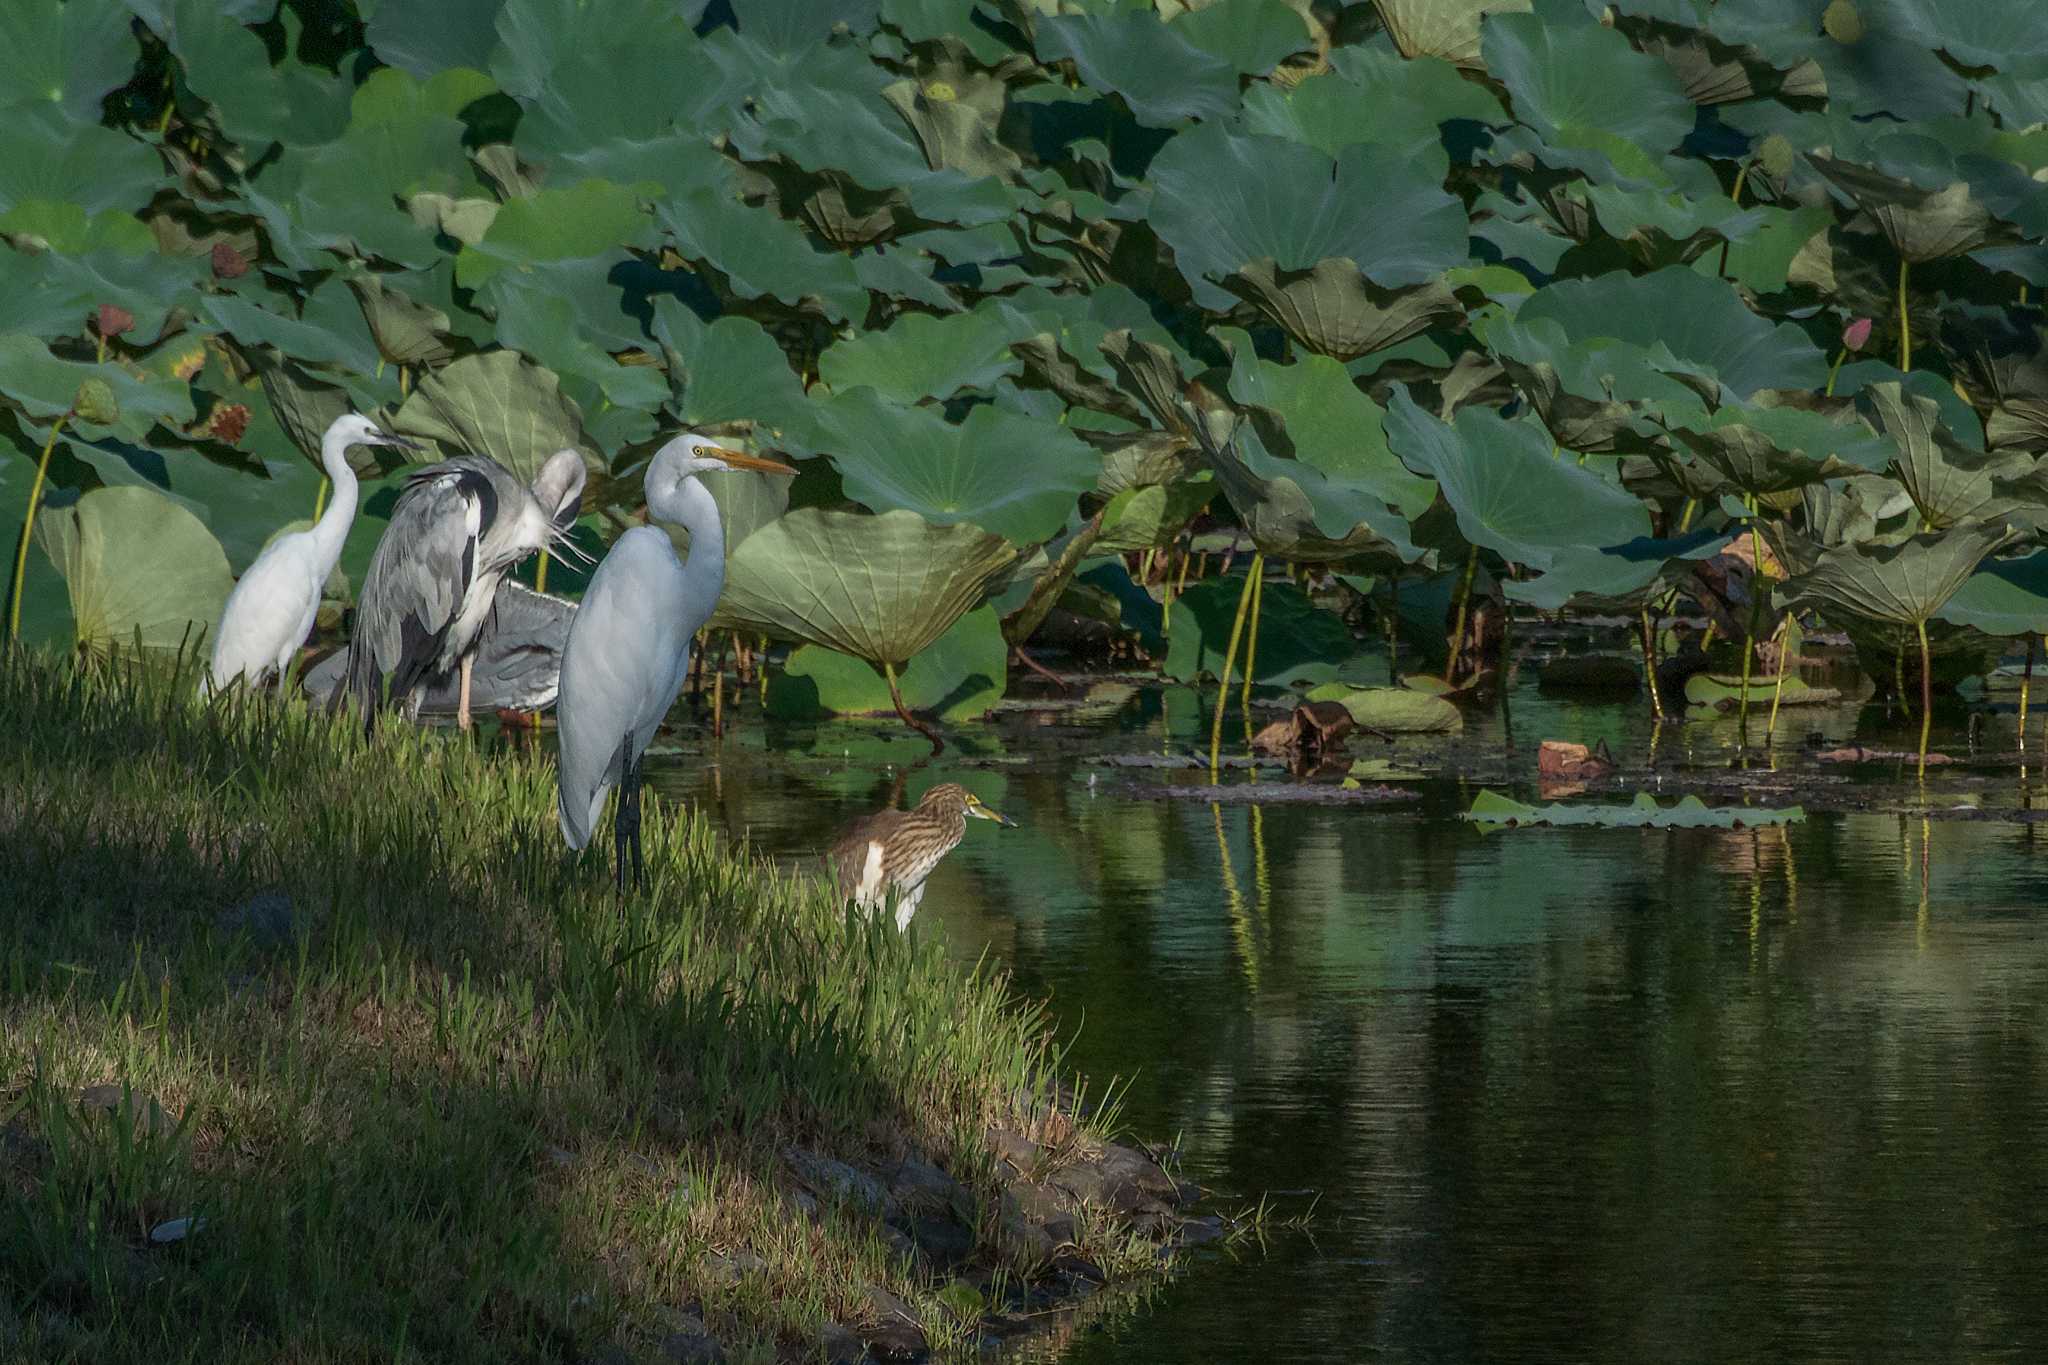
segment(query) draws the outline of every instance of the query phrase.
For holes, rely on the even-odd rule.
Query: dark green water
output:
[[[1127,1114],[1136,1133],[1181,1139],[1184,1168],[1231,1207],[1270,1191],[1280,1215],[1315,1208],[1307,1230],[1275,1230],[1263,1251],[1206,1252],[1143,1308],[1082,1333],[1068,1361],[1944,1361],[2048,1359],[2048,839],[2028,825],[1866,814],[1817,815],[1785,832],[1515,831],[1485,837],[1455,817],[1477,785],[1439,775],[1410,808],[1215,805],[1149,798],[1130,786],[1196,777],[1096,767],[1091,754],[1149,752],[1192,742],[1189,699],[1142,694],[1089,720],[1016,713],[961,732],[959,750],[907,778],[909,798],[936,780],[964,780],[1021,822],[1016,831],[978,825],[932,881],[917,931],[943,933],[963,958],[992,950],[1074,1035],[1073,1064],[1095,1078],[1127,1077]],[[734,737],[657,760],[656,784],[717,806],[731,831],[780,856],[809,853],[836,823],[890,798],[887,763],[917,760],[924,746],[857,725],[768,731],[754,714]],[[1443,758],[1533,777],[1535,738],[1612,738],[1618,753],[1641,751],[1647,731],[1635,708],[1561,706],[1517,692],[1514,750],[1494,719],[1482,721]],[[1664,735],[1711,764],[1725,725]],[[1805,721],[1841,739],[1854,716]]]

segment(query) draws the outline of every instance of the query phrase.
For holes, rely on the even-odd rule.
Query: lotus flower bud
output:
[[[126,333],[136,324],[132,313],[114,304],[103,303],[99,305],[91,321],[92,330],[101,338],[110,339]]]
[[[1845,349],[1851,352],[1860,353],[1869,340],[1873,325],[1872,319],[1866,317],[1854,319],[1844,327],[1842,335],[1842,343]]]
[[[95,425],[111,425],[120,419],[119,404],[111,384],[104,379],[95,377],[84,380],[77,388],[71,410],[79,420]]]
[[[249,268],[248,262],[235,247],[223,241],[215,243],[211,253],[211,264],[214,274],[220,279],[234,279],[246,274]]]

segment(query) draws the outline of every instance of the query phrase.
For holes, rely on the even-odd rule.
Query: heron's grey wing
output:
[[[554,705],[558,694],[562,652],[577,608],[574,602],[536,592],[508,579],[498,585],[494,612],[477,639],[472,669],[471,707],[542,711]],[[452,713],[459,703],[458,688],[453,677],[439,676],[430,683],[421,710]]]
[[[376,548],[359,597],[348,663],[349,690],[362,709],[366,728],[374,724],[374,712],[386,693],[394,700],[406,697],[429,676],[478,569],[480,540],[497,511],[497,490],[485,473],[469,468],[467,458],[428,468],[412,478],[394,508],[392,518]]]
[[[316,664],[303,672],[301,679],[302,688],[310,701],[317,706],[330,702],[338,691],[343,689],[348,660],[347,649],[338,649],[329,653]]]

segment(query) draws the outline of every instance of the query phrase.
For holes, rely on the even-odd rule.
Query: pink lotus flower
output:
[[[1872,330],[1873,322],[1871,318],[1858,318],[1851,321],[1844,329],[1842,335],[1842,345],[1851,352],[1860,352],[1868,342]]]

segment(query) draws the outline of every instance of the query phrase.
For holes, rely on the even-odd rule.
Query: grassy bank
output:
[[[565,856],[556,830],[547,758],[388,725],[373,746],[298,705],[192,702],[186,682],[123,665],[83,669],[14,651],[0,662],[0,1353],[92,1360],[650,1359],[701,1324],[733,1359],[824,1359],[827,1323],[872,1328],[899,1295],[940,1350],[966,1343],[1044,1262],[1052,1242],[1003,1188],[1019,1176],[991,1148],[1032,1137],[1024,1164],[1052,1165],[1089,1142],[1059,1110],[1046,1020],[1012,1001],[999,973],[964,973],[936,948],[851,919],[816,885],[729,850],[686,811],[648,799],[649,893],[621,904],[599,855]],[[1153,1257],[1117,1217],[1069,1202],[1070,1239],[1111,1277]],[[903,1235],[951,1219],[964,1240],[940,1255]]]

